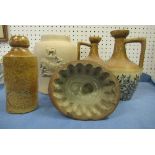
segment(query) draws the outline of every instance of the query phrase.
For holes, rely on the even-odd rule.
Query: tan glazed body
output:
[[[127,30],[115,30],[111,32],[111,34],[115,39],[115,44],[113,53],[111,58],[106,63],[107,68],[116,76],[120,83],[121,95],[121,100],[130,100],[135,90],[139,80],[141,74],[143,70],[144,57],[145,53],[146,45],[146,39],[144,38],[134,38],[126,39],[127,35],[128,37],[129,31]],[[141,43],[141,51],[140,55],[139,64],[138,65],[132,62],[127,56],[125,46],[128,43],[137,43]]]
[[[36,43],[34,48],[34,52],[36,56],[37,55],[39,63],[39,72],[40,70],[39,79],[39,91],[45,94],[48,94],[48,86],[50,78],[54,72],[58,70],[61,66],[68,62],[77,60],[77,50],[75,45],[71,42],[69,37],[68,36],[58,35],[44,35],[41,37],[41,41]]]
[[[38,102],[38,72],[37,57],[31,54],[32,53],[28,50],[29,44],[29,42],[27,38],[23,36],[12,36],[10,40],[10,46],[12,46],[12,49],[5,55],[3,59],[4,67],[4,78],[6,90],[6,103],[7,111],[10,113],[24,113],[32,111],[37,108]]]
[[[90,47],[90,51],[88,57],[87,57],[83,60],[89,60],[94,61],[99,64],[105,67],[105,65],[104,61],[100,58],[98,50],[98,45],[101,40],[102,39],[98,36],[90,36],[89,39],[90,43],[80,42],[79,41],[77,46],[78,56],[78,60],[80,60],[80,48],[83,44],[83,46],[87,46]]]

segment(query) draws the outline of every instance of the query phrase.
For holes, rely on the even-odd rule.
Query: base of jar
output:
[[[12,108],[7,108],[7,110],[6,111],[11,114],[22,114],[31,112],[37,109],[38,109],[38,105],[32,107],[31,108],[23,109],[22,110],[20,109],[17,110],[16,108],[16,110]]]

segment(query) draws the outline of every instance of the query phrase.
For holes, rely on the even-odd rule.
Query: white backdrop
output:
[[[110,31],[117,29],[126,29],[130,30],[129,38],[132,37],[146,37],[147,41],[147,45],[145,58],[144,67],[144,72],[150,74],[148,75],[152,75],[155,74],[155,63],[153,63],[153,60],[155,60],[155,30],[155,26],[141,25],[142,26],[137,25],[137,26],[132,25],[128,26],[118,26],[112,25],[108,26],[104,25],[10,25],[9,27],[8,25],[9,36],[17,34],[22,35],[26,35],[29,39],[31,44],[30,46],[30,50],[33,50],[35,43],[36,42],[40,40],[42,34],[52,34],[65,35],[69,35],[74,43],[77,44],[78,41],[82,41],[89,42],[89,36],[92,35],[98,35],[103,38],[99,45],[99,49],[100,57],[104,60],[105,60],[109,59],[113,51],[114,45],[114,39],[110,36]],[[140,53],[140,44],[134,43],[132,44],[128,44],[127,47],[127,53],[130,59],[136,63],[138,63],[138,61]],[[0,43],[0,55],[3,55],[10,50],[8,43]],[[81,51],[81,58],[83,58],[87,56],[89,51],[88,47],[84,47]]]

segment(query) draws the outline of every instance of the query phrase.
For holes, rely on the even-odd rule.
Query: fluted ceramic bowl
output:
[[[119,102],[120,94],[119,84],[115,76],[104,68],[98,64],[92,61],[82,60],[80,61],[72,62],[64,66],[57,72],[53,75],[50,81],[49,86],[49,90],[48,88],[50,99],[51,97],[52,102],[59,111],[65,115],[75,119],[86,120],[95,120],[102,119],[111,114],[114,110]]]

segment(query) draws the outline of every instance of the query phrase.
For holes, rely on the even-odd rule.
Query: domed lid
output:
[[[118,38],[123,38],[128,36],[129,32],[129,30],[115,30],[110,32],[113,37]]]
[[[29,41],[27,37],[18,35],[14,35],[16,36],[12,36],[9,41],[10,46],[13,47],[10,49],[12,50],[8,52],[4,57],[26,57],[24,56],[28,57],[26,56],[30,57],[34,55],[29,51],[29,50],[28,48],[30,44],[29,45]]]
[[[15,35],[11,37],[9,43],[11,47],[19,47],[28,48],[30,44],[29,45],[29,41],[27,37],[25,36]]]

